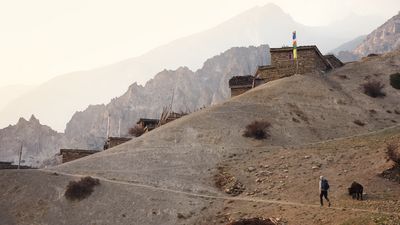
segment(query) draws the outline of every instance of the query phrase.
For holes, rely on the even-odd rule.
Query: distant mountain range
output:
[[[35,86],[31,85],[7,85],[9,86],[4,86],[0,87],[0,94],[1,98],[0,105],[0,111],[1,111],[11,102],[18,98],[18,96],[20,96],[26,93],[35,88]]]
[[[201,69],[194,72],[186,67],[181,67],[176,70],[164,70],[160,72],[144,86],[135,83],[130,86],[125,94],[112,100],[109,104],[92,105],[83,111],[75,113],[70,120],[64,133],[59,133],[40,123],[33,115],[29,121],[22,119],[15,125],[0,130],[0,154],[1,160],[8,160],[15,161],[21,141],[25,143],[23,158],[26,164],[36,166],[51,163],[51,158],[62,148],[102,149],[106,136],[107,120],[110,116],[110,136],[117,136],[119,132],[119,123],[121,119],[121,134],[125,136],[128,132],[128,128],[132,127],[140,117],[159,118],[164,106],[170,105],[173,99],[173,110],[177,112],[192,112],[202,107],[221,102],[231,96],[227,81],[234,75],[253,74],[259,65],[265,65],[270,63],[269,47],[265,45],[257,47],[239,47],[231,49],[206,61]]]
[[[342,61],[352,61],[357,60],[361,58],[370,54],[379,54],[389,52],[399,48],[400,46],[400,13],[390,19],[371,33],[365,37],[363,36],[356,39],[341,46],[334,51]]]
[[[166,45],[157,48],[139,57],[129,59],[104,67],[92,70],[75,72],[59,76],[41,85],[10,103],[4,110],[0,111],[0,128],[17,121],[19,117],[29,117],[32,113],[39,117],[41,121],[59,131],[64,130],[67,122],[77,110],[82,110],[90,104],[99,104],[108,102],[111,98],[121,95],[129,85],[135,82],[144,83],[150,79],[158,72],[164,69],[175,69],[181,66],[186,66],[193,71],[201,67],[203,62],[208,58],[218,54],[232,47],[266,44],[275,47],[291,44],[291,32],[296,29],[298,33],[298,41],[300,45],[315,44],[324,52],[334,48],[340,44],[363,33],[367,33],[378,25],[381,21],[367,17],[358,17],[354,15],[349,18],[324,27],[311,27],[302,25],[294,21],[291,16],[285,13],[277,5],[269,4],[263,7],[255,7],[213,28],[172,42]]]

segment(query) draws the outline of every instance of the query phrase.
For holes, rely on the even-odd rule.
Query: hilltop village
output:
[[[233,76],[229,81],[229,86],[231,90],[231,97],[239,95],[253,88],[265,83],[286,77],[292,76],[296,74],[301,74],[318,73],[322,74],[343,66],[343,63],[333,55],[322,55],[317,46],[300,46],[297,48],[298,54],[298,58],[295,60],[293,56],[293,48],[289,47],[277,48],[270,48],[271,61],[271,65],[265,65],[259,66],[254,76],[253,75]],[[187,115],[187,113],[179,113],[173,112],[165,107],[160,119],[140,118],[137,124],[134,128],[138,135],[132,134],[135,136],[139,136],[160,126],[175,120],[183,116]],[[98,150],[66,149],[61,149],[60,154],[62,157],[62,163],[68,162],[80,158],[99,152]],[[104,150],[111,148],[131,140],[131,138],[123,137],[108,137],[104,146]]]
[[[255,74],[253,75],[235,76],[229,80],[229,86],[231,90],[231,96],[233,97],[242,94],[250,89],[265,83],[282,78],[295,75],[295,74],[318,73],[324,73],[343,66],[344,64],[337,58],[333,55],[322,55],[317,46],[301,46],[297,48],[298,54],[298,58],[294,61],[293,54],[293,48],[289,47],[277,48],[270,48],[271,61],[271,65],[267,65],[259,66]]]

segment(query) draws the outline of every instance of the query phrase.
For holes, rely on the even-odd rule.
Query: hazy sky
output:
[[[400,8],[399,0],[251,0],[110,0],[0,0],[0,87],[12,84],[39,84],[57,75],[78,70],[90,69],[142,54],[153,48],[178,38],[210,28],[252,7],[273,2],[280,6],[286,12],[292,15],[295,20],[306,25],[322,25],[342,19],[352,13],[363,15],[375,15],[387,19],[396,14]]]

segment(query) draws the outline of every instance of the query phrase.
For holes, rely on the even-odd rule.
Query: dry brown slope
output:
[[[376,131],[394,125],[400,116],[394,113],[394,108],[399,106],[400,92],[388,86],[388,75],[399,69],[400,61],[399,52],[380,57],[371,58],[359,63],[349,64],[340,69],[324,75],[294,76],[266,84],[222,104],[197,112],[159,128],[134,140],[106,151],[50,169],[59,173],[89,175],[103,178],[102,184],[89,199],[76,204],[67,202],[62,196],[64,187],[72,178],[68,176],[54,176],[38,171],[14,172],[1,172],[2,186],[0,196],[4,217],[22,224],[29,224],[29,220],[41,224],[45,223],[54,224],[57,216],[63,219],[55,224],[108,224],[112,218],[114,224],[130,224],[135,221],[139,224],[160,224],[163,219],[165,224],[193,223],[202,218],[202,208],[210,203],[198,195],[221,196],[221,191],[215,188],[211,178],[216,171],[216,167],[235,154],[244,158],[249,153],[259,151],[271,152],[263,157],[274,159],[280,151],[281,146],[294,146]],[[256,119],[264,119],[271,122],[271,140],[255,141],[242,137],[244,126]],[[361,92],[360,85],[367,79],[378,79],[387,84],[385,90],[387,97],[380,99],[370,98]],[[295,197],[300,194],[289,188],[289,192],[279,192],[278,198],[314,205],[314,201]],[[186,213],[195,213],[189,221],[176,219],[179,211]],[[248,181],[246,176],[241,178],[246,183],[248,190],[252,190],[251,176]],[[22,206],[29,206],[30,202],[38,203],[29,210],[21,211]],[[357,126],[353,122],[357,118],[366,123],[364,127]],[[223,202],[215,200],[214,204],[217,211],[223,207]],[[276,204],[268,203],[272,215],[277,209]],[[263,159],[257,154],[250,154],[249,162],[254,159]],[[304,179],[294,172],[293,176],[301,183]],[[314,175],[305,180],[305,184],[313,183]],[[233,164],[232,171],[242,168],[239,164]],[[302,170],[307,171],[311,165],[299,166]],[[215,212],[211,210],[208,214],[213,221]],[[122,220],[124,210],[130,211],[124,215],[130,220]],[[343,218],[343,213],[335,213],[338,219]],[[311,213],[300,208],[298,213]],[[346,75],[349,79],[343,79],[338,75]],[[48,204],[48,208],[36,208]],[[285,206],[287,210],[297,206]],[[178,196],[183,192],[191,195]],[[377,112],[370,115],[371,108]],[[306,148],[303,154],[309,154]],[[333,151],[333,157],[339,156]]]
[[[400,119],[400,115],[393,113],[395,109],[399,110],[400,92],[390,87],[388,83],[388,76],[400,67],[400,55],[396,54],[373,58],[363,62],[351,64],[333,72],[323,75],[298,75],[266,84],[222,104],[197,112],[159,128],[134,140],[107,151],[54,168],[53,170],[75,174],[89,174],[114,179],[197,192],[214,192],[213,185],[208,179],[210,172],[223,157],[257,147],[297,145],[370,132],[395,125]],[[243,128],[256,119],[268,120],[272,125],[271,131],[272,137],[267,141],[254,141],[242,137]],[[388,95],[384,98],[372,98],[362,93],[360,86],[367,79],[381,80],[386,86],[385,91]],[[362,127],[353,123],[357,119],[363,121],[366,125]],[[349,79],[342,79],[339,75],[346,75]],[[372,109],[377,113],[370,113]]]

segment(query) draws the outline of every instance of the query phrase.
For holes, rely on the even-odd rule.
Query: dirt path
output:
[[[356,208],[334,207],[326,207],[322,208],[318,205],[314,204],[306,204],[295,202],[283,201],[264,199],[259,198],[239,197],[231,197],[219,194],[220,193],[215,193],[215,195],[200,194],[189,192],[176,190],[148,185],[144,184],[132,183],[124,181],[112,180],[101,177],[91,176],[105,182],[113,183],[117,184],[126,185],[143,188],[155,191],[170,192],[168,193],[180,194],[188,196],[201,198],[208,199],[229,200],[234,201],[240,201],[260,203],[272,204],[294,206],[305,207],[322,209],[327,210],[347,211],[347,210],[355,212],[363,212],[376,214],[391,215],[395,215],[400,216],[400,213],[387,212],[383,211],[363,209]],[[65,173],[61,172],[57,172],[57,174],[72,177],[83,177],[88,175],[81,175]],[[54,171],[40,170],[47,173],[54,173]]]

